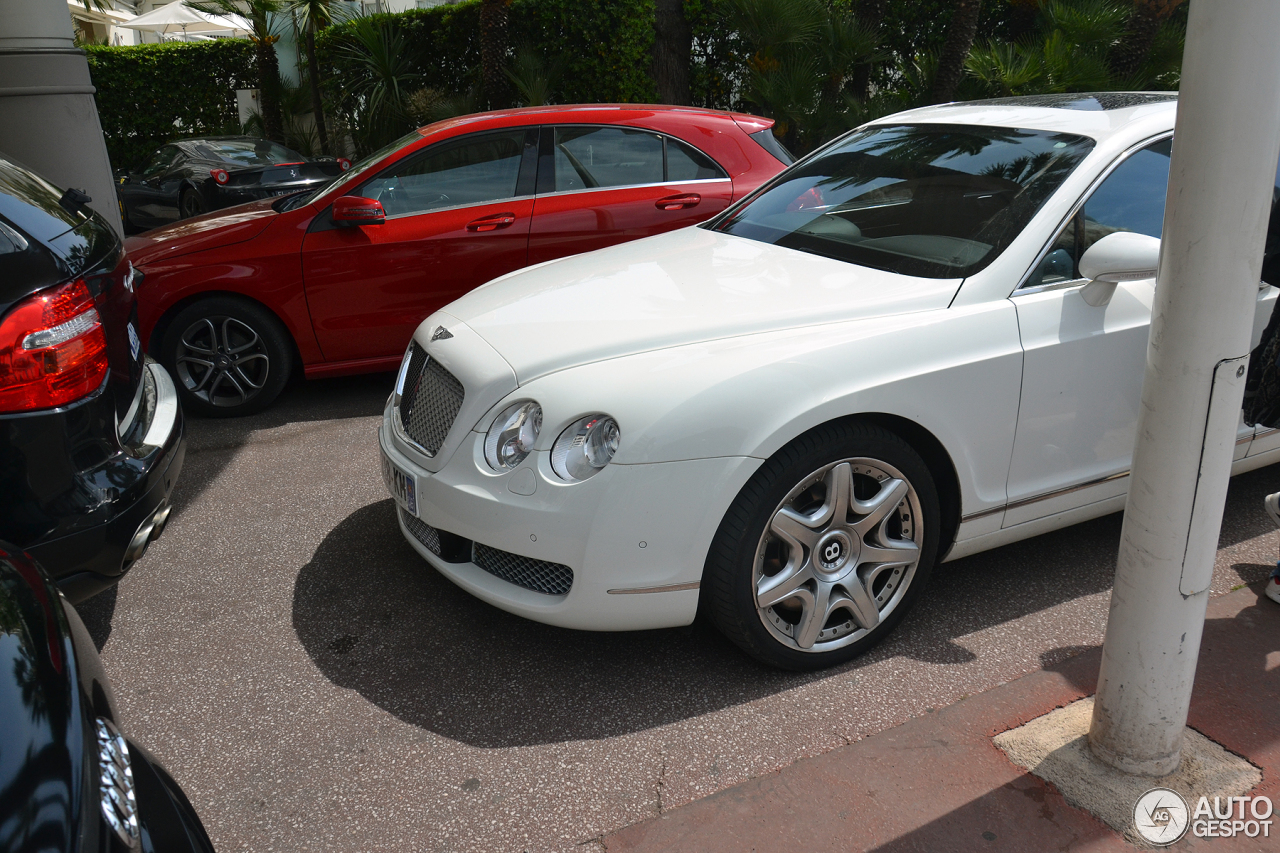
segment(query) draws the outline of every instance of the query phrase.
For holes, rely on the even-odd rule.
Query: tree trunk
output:
[[[981,0],[955,0],[954,9],[948,29],[946,40],[940,53],[931,94],[931,103],[944,103],[952,100],[963,76],[965,63],[976,34]]]
[[[484,95],[490,110],[510,106],[509,86],[504,71],[507,55],[508,8],[511,0],[483,0],[480,12],[480,47]]]
[[[308,68],[313,114],[319,142],[321,153],[326,155],[331,154],[323,111],[319,74],[319,67],[316,56],[315,45],[315,31],[313,23],[308,23],[306,35],[306,44]]]
[[[1119,43],[1114,46],[1108,57],[1108,63],[1113,74],[1120,81],[1124,81],[1136,75],[1148,57],[1160,25],[1184,0],[1135,0],[1126,27],[1125,34]]]
[[[260,109],[265,135],[269,140],[284,143],[283,124],[281,114],[281,97],[278,61],[272,41],[269,37],[255,39],[255,58],[259,78]],[[261,21],[254,20],[254,29],[264,34],[269,32],[264,14]]]
[[[859,0],[855,8],[855,16],[857,21],[872,31],[879,32],[882,23],[888,0]],[[860,63],[854,68],[849,87],[851,93],[860,101],[864,100],[870,95],[870,76],[873,70],[872,63]]]
[[[679,105],[691,105],[690,76],[692,45],[692,29],[684,14],[684,0],[655,0],[655,39],[653,53],[653,74],[660,103]]]

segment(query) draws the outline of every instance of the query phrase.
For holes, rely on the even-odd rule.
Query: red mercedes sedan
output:
[[[253,413],[270,404],[299,366],[309,378],[396,369],[417,325],[429,314],[473,288],[521,267],[703,222],[772,177],[793,160],[771,133],[772,119],[676,106],[592,105],[518,109],[466,116],[429,125],[366,157],[320,189],[218,211],[132,238],[125,244],[135,267],[142,340],[175,379],[187,411],[216,416]]]

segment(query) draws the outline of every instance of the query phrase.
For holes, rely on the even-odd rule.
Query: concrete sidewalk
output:
[[[891,729],[604,836],[606,851],[709,851],[818,853],[822,851],[1017,851],[1133,849],[1118,834],[1092,816],[1068,804],[1055,788],[1011,763],[992,742],[993,736],[1094,692],[1101,651],[1097,648]],[[1280,800],[1280,607],[1261,597],[1258,583],[1210,601],[1188,725],[1262,769],[1262,783],[1249,794]],[[1280,817],[1275,816],[1271,838],[1199,839],[1188,833],[1172,850],[1280,851]]]

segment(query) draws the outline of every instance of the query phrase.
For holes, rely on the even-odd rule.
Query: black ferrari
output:
[[[126,231],[136,232],[245,202],[307,190],[332,179],[351,165],[346,159],[310,159],[282,145],[261,138],[221,136],[179,140],[160,147],[137,171],[122,170],[116,172],[116,190]]]

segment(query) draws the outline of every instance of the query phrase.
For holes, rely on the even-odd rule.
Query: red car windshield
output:
[[[337,185],[361,177],[375,165],[391,154],[423,138],[417,130],[408,134],[356,161],[350,168],[312,191],[286,197],[275,208],[279,211],[291,210],[302,206],[324,195]]]

